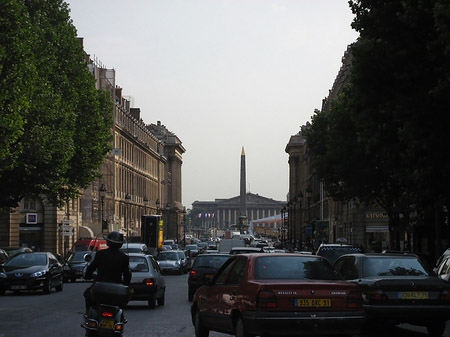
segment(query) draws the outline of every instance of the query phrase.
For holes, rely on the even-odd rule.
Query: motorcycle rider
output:
[[[107,249],[99,250],[96,254],[93,261],[89,265],[86,270],[85,279],[91,279],[95,270],[97,270],[97,274],[96,281],[101,282],[107,282],[123,284],[128,286],[131,279],[131,274],[129,266],[129,256],[120,251],[124,240],[123,234],[117,231],[112,231],[107,236],[106,241],[109,248]],[[88,287],[84,293],[86,308],[86,314],[89,310],[89,309],[93,303],[93,301],[90,295],[90,287]]]

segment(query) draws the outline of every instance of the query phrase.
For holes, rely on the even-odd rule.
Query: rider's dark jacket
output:
[[[86,269],[86,279],[91,279],[94,272],[97,268],[97,274],[96,281],[101,282],[106,282],[121,283],[125,285],[129,285],[131,278],[131,273],[129,267],[129,257],[118,249],[113,248],[109,248],[98,251],[95,256],[94,259]]]

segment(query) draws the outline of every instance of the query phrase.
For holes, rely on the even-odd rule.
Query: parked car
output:
[[[183,274],[183,263],[180,256],[177,251],[170,250],[172,251],[164,251],[160,252],[156,259],[157,263],[158,263],[163,274],[174,273],[181,274],[179,275]]]
[[[339,256],[346,254],[357,253],[362,253],[362,250],[360,246],[349,244],[341,244],[338,243],[334,244],[321,244],[316,251],[316,255],[322,256],[326,258],[332,264],[334,264]]]
[[[190,259],[188,259],[183,250],[177,250],[176,252],[178,253],[181,263],[182,272],[185,273],[187,273],[189,270],[191,266],[190,265]]]
[[[2,249],[8,254],[9,258],[21,253],[30,253],[34,251],[31,248],[27,247],[3,247]]]
[[[328,262],[323,257],[294,254],[257,253],[251,254],[235,255],[229,258],[217,272],[211,282],[201,287],[196,291],[191,308],[191,315],[195,330],[196,336],[207,336],[210,330],[218,331],[239,336],[268,335],[289,335],[358,334],[365,318],[361,303],[361,294],[357,285],[344,281]]]
[[[92,259],[96,253],[89,250],[90,251],[76,251],[70,254],[70,255],[63,265],[63,276],[64,282],[70,281],[75,282],[79,278],[83,278],[83,271],[87,264],[85,257],[87,255],[91,255]]]
[[[124,243],[120,250],[126,254],[133,253],[137,253],[150,255],[150,251],[145,243]]]
[[[192,302],[195,291],[201,286],[205,284],[212,279],[217,270],[226,262],[231,255],[227,254],[218,254],[216,251],[216,254],[202,254],[197,257],[194,262],[191,268],[188,279],[188,300]]]
[[[379,323],[385,325],[390,324],[407,323],[426,327],[430,336],[441,336],[445,329],[446,322],[450,317],[450,284],[438,278],[432,271],[430,267],[417,256],[412,254],[350,254],[341,256],[335,263],[335,267],[345,279],[359,285],[362,292],[363,306],[367,314],[369,326]]]
[[[158,264],[151,255],[146,255],[138,253],[129,253],[129,260],[132,277],[129,287],[130,299],[132,301],[139,301],[141,300],[148,301],[149,308],[155,308],[157,302],[159,306],[163,306],[165,302],[165,294],[166,284],[160,268]]]
[[[5,294],[6,291],[41,290],[46,294],[50,294],[52,287],[59,291],[63,291],[63,268],[53,253],[47,252],[33,252],[31,253],[22,253],[14,256],[7,261],[0,272],[0,294]]]
[[[443,260],[444,259],[449,256],[450,256],[450,248],[449,248],[445,250],[436,262],[435,268],[433,269],[436,273]]]

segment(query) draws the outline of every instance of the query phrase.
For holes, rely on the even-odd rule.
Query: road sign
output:
[[[74,220],[72,219],[65,219],[61,220],[61,223],[64,224],[73,224],[74,222]]]
[[[61,236],[65,237],[72,236],[73,236],[74,233],[72,232],[61,232]]]
[[[74,228],[73,226],[69,225],[61,225],[60,227],[60,231],[63,232],[72,232]]]

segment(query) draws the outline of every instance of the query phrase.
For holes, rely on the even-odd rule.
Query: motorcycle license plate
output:
[[[296,299],[294,302],[294,306],[297,307],[330,307],[331,305],[331,299]]]
[[[106,320],[104,319],[100,322],[99,327],[102,328],[109,329],[113,329],[114,327],[114,321],[112,320]]]

